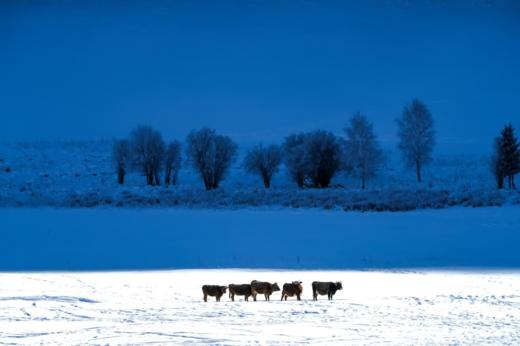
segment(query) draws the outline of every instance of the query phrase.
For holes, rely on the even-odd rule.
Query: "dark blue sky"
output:
[[[383,142],[391,145],[396,131],[395,120],[405,104],[415,96],[424,100],[435,115],[440,148],[456,143],[462,148],[488,150],[493,136],[509,120],[520,129],[520,2],[510,1],[380,1],[155,1],[102,1],[2,1],[0,7],[0,140],[65,139],[107,138],[126,135],[135,124],[144,123],[161,128],[166,138],[183,138],[191,128],[208,125],[241,141],[280,140],[289,132],[322,128],[339,132],[352,112],[360,109],[369,116]]]

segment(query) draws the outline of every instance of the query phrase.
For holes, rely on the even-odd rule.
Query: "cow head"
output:
[[[337,290],[342,290],[342,282],[336,282],[336,286]]]
[[[272,286],[272,291],[280,291],[280,288],[277,283],[274,283]]]
[[[224,294],[225,294],[228,287],[226,286],[220,286],[221,293]]]

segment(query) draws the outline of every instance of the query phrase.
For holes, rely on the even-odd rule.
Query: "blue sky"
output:
[[[206,125],[244,142],[280,140],[290,132],[323,128],[339,134],[349,116],[356,110],[366,112],[384,144],[393,145],[396,130],[395,119],[414,96],[422,99],[430,108],[436,120],[439,148],[456,147],[460,150],[488,151],[492,138],[509,120],[520,130],[520,3],[513,1],[380,1],[127,1],[3,1],[0,5],[0,141],[109,138],[124,136],[137,124],[148,124],[162,129],[164,137],[184,139],[189,130]]]

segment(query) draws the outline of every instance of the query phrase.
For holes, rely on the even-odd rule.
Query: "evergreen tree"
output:
[[[504,128],[501,133],[500,146],[501,150],[501,170],[505,176],[503,177],[508,177],[508,184],[509,188],[515,188],[514,175],[520,172],[520,157],[519,144],[517,139],[514,134],[514,130],[511,124],[507,124]]]

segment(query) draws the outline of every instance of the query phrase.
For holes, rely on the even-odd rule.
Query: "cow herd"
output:
[[[229,297],[233,302],[236,296],[243,296],[246,302],[251,296],[255,302],[258,294],[263,294],[266,301],[269,301],[272,293],[281,290],[277,283],[271,283],[254,280],[249,284],[229,284],[228,286],[210,285],[202,285],[203,299],[206,303],[208,296],[215,297],[216,301],[220,301],[221,297],[229,290]],[[314,281],[312,284],[313,300],[317,300],[319,295],[326,295],[330,301],[336,292],[342,289],[342,282],[322,282]],[[284,284],[281,291],[281,300],[287,300],[288,297],[296,297],[297,300],[301,300],[301,296],[303,291],[302,281],[292,281],[294,282]]]

